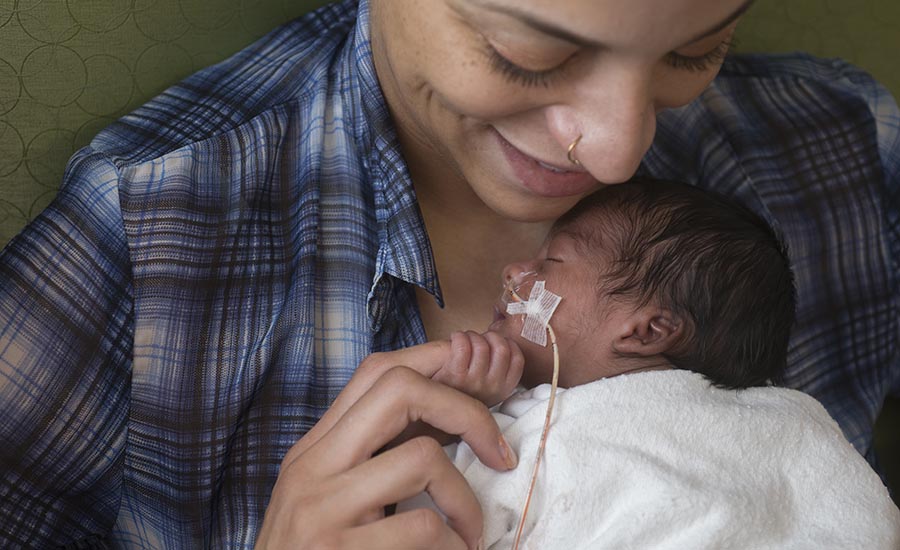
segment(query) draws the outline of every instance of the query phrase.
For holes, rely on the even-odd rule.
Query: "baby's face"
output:
[[[617,308],[614,301],[601,295],[600,287],[601,275],[605,270],[601,253],[587,249],[574,234],[563,231],[551,236],[534,259],[507,265],[503,271],[503,282],[523,300],[527,300],[535,281],[545,281],[545,289],[563,298],[549,322],[557,337],[560,359],[559,386],[567,387],[592,381],[607,375],[604,366],[609,364],[611,343],[615,335]],[[508,315],[505,304],[516,299],[506,290],[495,306],[495,319],[489,328],[516,341],[522,349],[526,359],[522,384],[528,387],[552,381],[553,355],[549,340],[545,348],[521,337],[524,315]]]

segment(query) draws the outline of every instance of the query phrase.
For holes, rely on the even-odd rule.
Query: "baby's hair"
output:
[[[685,341],[664,355],[675,367],[701,373],[718,387],[737,389],[781,382],[786,366],[788,340],[795,313],[795,289],[786,246],[771,227],[759,216],[729,198],[682,183],[641,178],[606,188],[582,200],[554,226],[554,231],[572,232],[588,245],[588,253],[603,254],[611,267],[600,274],[599,283],[601,294],[622,297],[638,307],[654,302],[688,322]]]

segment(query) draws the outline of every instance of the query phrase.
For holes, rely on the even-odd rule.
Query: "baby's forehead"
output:
[[[548,240],[556,238],[570,239],[578,249],[580,254],[599,254],[613,243],[613,236],[619,234],[621,230],[617,231],[610,220],[604,220],[599,216],[586,214],[574,218],[562,220],[552,227],[548,236]]]

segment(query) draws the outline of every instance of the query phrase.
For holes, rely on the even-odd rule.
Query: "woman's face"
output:
[[[622,182],[632,176],[653,138],[657,111],[683,105],[695,98],[716,75],[738,17],[749,4],[748,0],[469,0],[372,0],[372,38],[376,69],[414,175],[417,167],[431,174],[452,174],[467,186],[453,192],[474,194],[488,207],[507,218],[523,221],[553,220],[602,185]],[[567,147],[581,134],[575,153],[580,168],[567,160]],[[428,193],[427,183],[416,181],[418,193]]]

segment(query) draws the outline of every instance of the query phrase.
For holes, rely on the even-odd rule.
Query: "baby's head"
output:
[[[681,183],[642,179],[606,188],[586,198],[555,224],[538,258],[506,266],[503,278],[520,287],[519,294],[527,299],[532,281],[544,279],[547,290],[563,297],[550,322],[558,337],[561,361],[560,386],[567,387],[623,373],[662,368],[678,368],[702,373],[717,386],[732,388],[757,386],[780,379],[785,369],[789,331],[794,318],[795,291],[785,247],[766,222],[747,209],[717,195]],[[548,345],[545,349],[521,338],[522,316],[508,316],[501,310],[491,328],[518,340],[527,358],[523,383],[529,386],[549,381],[553,359]]]

